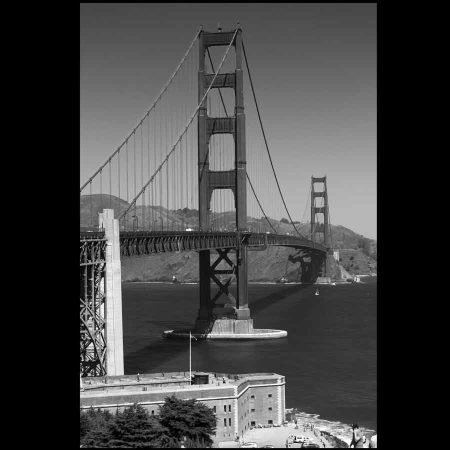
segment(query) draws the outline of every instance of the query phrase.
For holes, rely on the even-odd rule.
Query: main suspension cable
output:
[[[163,88],[160,93],[151,106],[144,115],[138,123],[134,128],[107,160],[83,185],[80,189],[80,194],[86,186],[108,163],[120,150],[123,146],[139,127],[148,116],[154,108],[168,88],[179,71],[185,60],[189,54],[201,31],[202,31],[202,27],[200,27],[193,39],[188,49],[182,58],[180,62],[175,70]]]
[[[193,120],[194,119],[212,87],[221,69],[223,64],[234,41],[237,33],[238,29],[236,29],[232,38],[230,42],[222,59],[217,72],[215,73],[213,78],[203,97],[197,106],[195,110],[180,136],[179,137],[153,175],[143,187],[136,196],[128,207],[122,214],[119,218],[120,219],[127,214],[141,194],[145,191],[148,185],[152,182],[154,178],[160,171],[169,158],[176,148],[178,144],[188,129]]]
[[[295,225],[292,219],[284,199],[274,167],[271,156],[266,137],[259,109],[258,103],[256,97],[251,75],[250,71],[243,41],[242,42],[242,46],[248,74],[257,112],[265,144],[274,176],[276,181],[277,186],[284,206],[292,225],[299,236],[304,237],[298,230]]]
[[[277,232],[271,223],[266,214],[260,202],[252,184],[247,171],[246,172],[246,176],[248,180],[253,193],[258,204],[265,218],[274,232],[277,233]],[[220,97],[224,110],[226,117],[229,117],[224,101],[221,90],[222,89],[218,88]],[[213,72],[216,72],[215,71],[212,60],[209,50],[209,48],[207,48],[207,52],[211,66]]]

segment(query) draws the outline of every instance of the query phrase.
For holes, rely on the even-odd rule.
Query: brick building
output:
[[[226,374],[194,372],[191,386],[187,372],[129,375],[93,378],[84,379],[80,395],[80,409],[96,408],[107,409],[114,413],[117,409],[121,410],[137,402],[147,408],[150,414],[158,415],[159,406],[163,404],[166,397],[173,395],[181,399],[196,399],[214,410],[217,418],[216,439],[224,441],[242,437],[249,428],[259,425],[282,425],[285,415],[285,376],[272,373],[238,374]]]

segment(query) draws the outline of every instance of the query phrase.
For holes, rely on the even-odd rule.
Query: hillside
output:
[[[198,281],[198,256],[196,252],[180,252],[130,258],[123,258],[122,263],[122,280],[127,281],[170,281],[174,274],[180,282],[191,282]],[[376,256],[377,248],[376,241],[364,237],[343,226],[332,226],[333,249],[339,250],[340,264],[351,274],[367,274],[376,272]],[[290,281],[299,281],[301,272],[296,250],[282,247],[273,247],[263,251],[249,251],[248,277],[249,281],[278,281],[283,275]],[[143,208],[138,206],[135,213],[141,226],[144,220],[147,225],[153,223],[158,230],[162,219],[164,223],[173,223],[175,227],[198,228],[198,211],[187,209],[172,211],[160,206]],[[113,207],[116,216],[128,206],[127,202],[114,196],[96,194],[92,196],[80,196],[80,227],[89,227],[98,223],[98,213],[104,208]],[[224,230],[234,230],[234,212],[230,212],[219,215],[213,214],[212,219],[221,224],[220,229]],[[296,234],[292,224],[270,219],[279,234]],[[258,224],[262,232],[271,231],[265,219],[248,217],[248,220]],[[306,236],[309,234],[309,223],[296,223],[297,229]],[[338,274],[337,266],[332,270]]]

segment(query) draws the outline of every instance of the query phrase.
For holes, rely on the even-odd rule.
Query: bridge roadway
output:
[[[322,245],[300,237],[289,235],[246,232],[216,232],[186,231],[120,231],[120,240],[121,256],[125,257],[145,255],[156,253],[186,251],[192,251],[211,250],[219,248],[236,248],[240,240],[240,245],[256,250],[263,250],[269,246],[282,246],[313,251],[324,255],[330,250]],[[80,241],[100,240],[104,239],[104,233],[100,231],[80,231]]]

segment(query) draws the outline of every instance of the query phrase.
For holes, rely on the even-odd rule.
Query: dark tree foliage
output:
[[[94,410],[92,407],[86,412],[80,412],[80,444],[86,447],[107,447],[111,437],[110,430],[110,425],[112,422],[113,416],[107,411]]]
[[[358,246],[366,256],[370,256],[371,252],[371,241],[367,238],[366,238],[363,237],[358,239]]]
[[[126,409],[121,413],[119,412],[116,416],[110,427],[111,439],[109,443],[110,447],[122,448],[127,447],[138,448],[148,448],[171,447],[174,440],[168,435],[168,430],[161,425],[158,419],[149,415],[147,410],[140,405],[136,404]]]
[[[202,447],[211,447],[213,442],[211,436],[215,434],[216,426],[216,418],[212,410],[205,405],[194,400],[181,400],[173,396],[165,399],[165,404],[160,408],[159,417],[160,423],[169,430],[170,435],[174,437],[180,444],[186,437],[186,447],[192,445],[192,446],[202,444]]]
[[[86,413],[81,410],[80,411],[80,439],[81,441],[88,432],[90,428],[90,425],[89,420]]]
[[[291,223],[287,220],[289,219],[283,218],[279,221],[282,223],[288,224]]]
[[[161,416],[151,416],[143,406],[136,404],[126,409],[122,412],[116,410],[115,414],[90,408],[87,412],[80,412],[80,444],[84,447],[142,448],[180,448],[181,443],[187,448],[209,448],[212,444],[211,436],[215,433],[216,421],[213,410],[194,400],[179,400],[174,396],[166,399],[165,404],[160,408]]]

